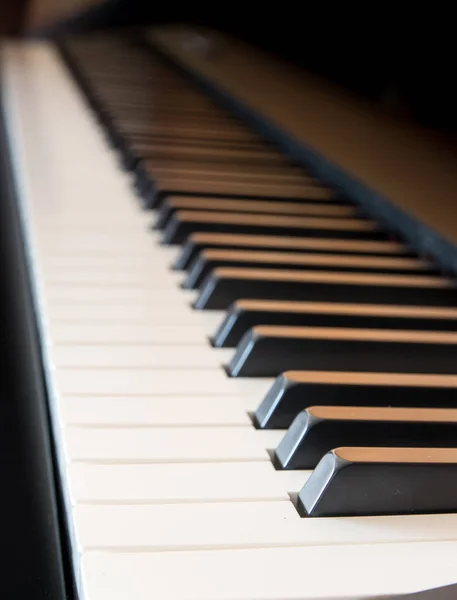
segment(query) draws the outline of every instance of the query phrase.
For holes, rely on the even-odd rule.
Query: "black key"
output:
[[[274,429],[288,428],[297,414],[311,406],[340,406],[349,405],[375,407],[391,406],[400,407],[457,408],[457,377],[450,375],[434,375],[394,373],[331,372],[287,371],[276,379],[254,414],[254,422],[257,428]]]
[[[160,183],[163,179],[167,181],[175,181],[190,180],[194,181],[209,180],[217,182],[225,182],[233,180],[250,184],[259,183],[263,185],[268,182],[274,185],[301,185],[312,191],[320,186],[318,182],[297,167],[285,164],[262,166],[248,165],[230,162],[211,163],[204,159],[199,160],[177,160],[171,161],[145,160],[142,165],[153,180]]]
[[[340,447],[326,454],[321,460],[298,495],[298,510],[304,516],[356,516],[439,513],[457,512],[457,449],[429,448],[374,448]]]
[[[216,197],[202,197],[168,196],[162,204],[156,223],[156,229],[164,229],[174,213],[179,210],[199,210],[219,212],[256,213],[284,216],[289,215],[295,215],[300,217],[309,216],[316,216],[338,218],[354,218],[360,215],[355,207],[348,205],[336,205],[319,201],[315,202],[303,202],[269,201]]]
[[[315,197],[317,203],[323,194],[317,183],[300,173],[296,174],[287,167],[283,173],[276,173],[271,170],[267,172],[254,172],[252,168],[239,167],[228,165],[220,165],[219,168],[211,165],[203,165],[199,170],[197,164],[192,168],[186,168],[180,169],[175,163],[148,169],[147,169],[142,161],[136,170],[137,179],[141,185],[150,182],[155,190],[164,192],[171,190],[177,185],[177,190],[188,192],[194,190],[193,196],[199,198],[198,186],[202,184],[205,188],[202,192],[203,196],[211,197],[210,192],[213,188],[216,196],[224,196],[224,190],[236,184],[236,189],[240,191],[239,195],[243,196],[243,186],[246,186],[246,195],[249,195],[249,190],[266,189],[270,186],[287,186],[295,188],[301,187],[304,193],[309,194],[311,199]],[[171,197],[173,194],[167,193],[166,198]],[[231,196],[230,191],[226,195]]]
[[[407,408],[378,407],[314,406],[299,413],[276,449],[274,456],[274,463],[277,469],[313,469],[326,453],[341,446],[408,447],[441,447],[457,447],[457,409]]]
[[[191,137],[183,137],[177,132],[169,132],[163,135],[158,135],[152,138],[143,132],[139,132],[129,135],[129,141],[134,149],[140,149],[153,143],[158,148],[165,151],[169,150],[174,147],[179,147],[183,153],[191,147],[193,151],[202,152],[215,151],[236,153],[253,152],[261,152],[266,148],[265,143],[261,141],[254,142],[246,141],[242,143],[238,143],[231,140],[216,140],[201,136]],[[149,174],[147,156],[145,155],[144,166],[141,170],[145,174]],[[281,155],[283,162],[279,164],[286,164],[288,159]],[[175,162],[180,159],[174,153]],[[302,172],[306,174],[306,169],[302,168]]]
[[[247,147],[228,145],[219,141],[213,142],[200,143],[164,142],[160,143],[156,141],[144,140],[137,141],[133,140],[131,144],[132,151],[140,157],[174,161],[179,160],[203,160],[212,163],[231,161],[235,164],[247,164],[259,166],[286,164],[288,158],[268,146]]]
[[[419,274],[427,274],[436,273],[436,268],[425,262],[417,259],[388,257],[354,256],[331,254],[282,253],[254,251],[203,249],[193,264],[183,285],[188,289],[198,288],[206,277],[217,267],[231,267],[284,270],[294,270],[302,272],[315,271],[357,272],[366,273]]]
[[[164,123],[150,124],[141,120],[113,118],[113,122],[116,128],[119,132],[127,137],[131,134],[135,134],[139,133],[150,136],[152,140],[156,136],[164,136],[169,133],[173,135],[178,135],[186,140],[200,136],[212,140],[223,139],[243,143],[251,141],[257,144],[260,138],[249,130],[243,127],[238,128],[230,127],[221,127],[215,128],[196,123],[192,125],[185,125],[177,124],[171,125],[171,121]]]
[[[177,211],[169,221],[163,233],[163,242],[169,244],[181,244],[185,242],[190,234],[196,232],[221,232],[253,234],[282,235],[304,237],[327,237],[347,239],[366,239],[370,240],[385,239],[388,235],[379,229],[378,225],[371,221],[360,219],[339,219],[320,217],[304,217],[233,213],[202,211]]]
[[[363,254],[377,256],[413,256],[408,248],[401,243],[385,241],[347,240],[324,238],[296,238],[290,237],[232,234],[194,233],[189,236],[181,254],[173,268],[179,270],[184,270],[190,267],[202,248],[227,249],[231,248],[240,249],[250,248],[260,250],[272,250],[276,252],[333,253],[354,255]]]
[[[257,198],[262,200],[282,198],[289,200],[311,200],[322,201],[340,204],[342,200],[330,190],[320,187],[290,183],[256,182],[250,181],[202,179],[197,181],[193,178],[178,180],[164,177],[159,180],[146,173],[140,182],[145,208],[155,208],[161,205],[162,200],[166,197],[174,195],[200,196],[208,196],[213,197],[217,196],[247,198]]]
[[[384,305],[354,304],[290,302],[285,301],[237,300],[228,310],[224,319],[211,340],[214,347],[235,347],[250,328],[259,325],[360,328],[447,331],[457,331],[457,309],[449,308]]]
[[[141,105],[117,105],[110,107],[110,114],[122,124],[127,126],[131,125],[136,129],[138,125],[144,124],[140,131],[154,139],[155,133],[148,130],[151,119],[155,120],[155,124],[159,125],[158,131],[162,130],[165,136],[169,131],[176,132],[179,136],[180,128],[176,128],[176,120],[177,116],[176,112],[170,112],[162,107],[158,108]],[[202,134],[202,136],[211,135],[212,128],[221,130],[227,135],[226,138],[231,142],[231,132],[238,129],[237,134],[242,131],[239,128],[239,122],[229,118],[219,115],[212,114],[209,110],[207,114],[195,114],[182,111],[179,114],[180,126],[185,127],[184,137],[187,137],[188,129],[198,127],[199,131],[195,131],[196,135]],[[190,156],[185,152],[172,154],[172,158],[184,160]],[[205,158],[205,155],[190,155],[197,159]],[[217,145],[220,140],[216,139],[213,145]],[[134,113],[135,121],[131,120]]]
[[[142,161],[136,168],[137,181],[142,186],[152,185],[153,189],[163,194],[168,191],[165,197],[170,197],[173,190],[189,193],[198,198],[200,190],[203,195],[211,196],[211,192],[222,197],[226,195],[230,196],[234,193],[239,196],[264,195],[271,196],[273,189],[284,188],[286,194],[288,189],[300,191],[300,195],[304,194],[319,201],[328,197],[328,191],[307,175],[303,171],[289,165],[280,164],[275,167],[256,167],[248,165],[229,163],[209,163],[205,161],[188,161],[184,163],[180,161],[170,161],[160,164],[156,161]]]
[[[244,298],[322,302],[417,305],[457,306],[457,291],[452,280],[441,277],[432,277],[409,275],[399,275],[339,273],[322,271],[308,272],[226,268],[218,267],[203,282],[200,293],[194,305],[198,309],[225,310],[236,300]]]
[[[133,163],[137,168],[140,161],[145,159],[152,159],[176,161],[181,159],[190,160],[198,160],[204,158],[207,162],[215,164],[229,160],[235,164],[251,164],[256,166],[286,164],[287,158],[272,150],[267,147],[253,146],[245,148],[218,142],[210,141],[203,143],[198,140],[188,140],[184,143],[180,140],[161,141],[156,139],[153,141],[139,138],[130,140],[129,148]]]
[[[256,326],[244,335],[227,367],[227,371],[230,376],[252,377],[267,377],[276,376],[287,369],[296,370],[354,371],[452,374],[457,372],[457,334],[444,332],[389,330],[264,326]]]

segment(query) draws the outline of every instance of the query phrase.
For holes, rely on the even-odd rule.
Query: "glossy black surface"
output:
[[[184,219],[177,211],[168,221],[163,234],[163,241],[167,244],[181,244],[185,242],[190,234],[196,232],[231,233],[237,234],[264,235],[299,237],[309,237],[372,240],[386,240],[388,235],[380,230],[373,231],[336,229],[332,226],[330,218],[328,224],[314,225],[300,227],[296,226],[284,227],[260,224],[255,225],[240,223],[226,223],[192,220]]]
[[[457,331],[457,319],[407,318],[395,315],[384,316],[386,315],[346,314],[342,308],[341,313],[331,314],[311,309],[306,312],[294,312],[293,308],[280,310],[252,310],[234,305],[227,310],[227,314],[212,338],[212,342],[215,347],[235,347],[250,328],[259,325],[274,325],[320,327],[366,328],[385,329],[418,330],[445,331]]]
[[[333,338],[331,329],[326,337],[321,338],[288,336],[284,327],[284,333],[279,336],[266,333],[256,333],[255,329],[245,334],[239,344],[226,370],[231,376],[250,377],[267,377],[276,376],[287,369],[294,370],[353,371],[457,374],[457,345],[450,343],[444,344],[432,343],[398,342],[369,339],[358,340]]]
[[[308,407],[316,405],[339,406],[379,406],[449,408],[457,408],[457,387],[435,387],[387,384],[353,384],[345,382],[344,377],[339,382],[329,382],[324,371],[320,382],[297,382],[286,374],[278,376],[257,409],[254,416],[255,425],[259,428],[272,429],[283,429],[289,427],[297,414]]]
[[[276,449],[274,456],[274,463],[277,469],[313,469],[325,454],[335,448],[343,446],[418,447],[455,448],[457,437],[457,422],[414,422],[407,419],[401,421],[389,419],[389,415],[385,415],[385,420],[372,420],[361,414],[357,415],[357,409],[354,409],[352,418],[345,418],[337,414],[333,415],[330,410],[325,417],[316,418],[312,411],[306,410],[298,414],[290,426],[287,432]],[[409,409],[411,413],[410,418],[414,418],[417,409]]]
[[[323,265],[318,262],[314,263],[310,261],[305,264],[291,262],[284,254],[284,260],[280,262],[276,260],[272,262],[265,259],[243,259],[234,257],[221,259],[205,256],[203,252],[195,261],[189,270],[188,275],[184,283],[184,287],[188,289],[194,289],[199,288],[206,277],[217,267],[252,268],[257,269],[292,270],[300,272],[322,271],[324,269],[329,272],[338,272],[399,274],[418,274],[417,268],[411,267],[398,268],[386,266],[379,266],[369,267],[365,264],[347,264],[341,263],[337,260],[333,263]],[[421,274],[427,274],[430,272],[425,270],[419,272]]]
[[[318,517],[440,513],[457,512],[457,463],[440,463],[434,464],[425,463],[385,462],[374,463],[359,461],[346,461],[329,452],[320,462],[298,495],[298,509],[303,516]]]
[[[234,206],[228,206],[224,203],[231,199],[227,198],[221,198],[225,205],[221,208],[217,198],[206,198],[211,202],[203,208],[198,206],[175,207],[167,197],[158,211],[156,223],[156,228],[160,230],[164,229],[174,214],[180,210],[203,210],[217,213],[227,211],[240,212],[235,204]],[[276,212],[266,209],[261,211],[251,211],[245,210],[246,214],[252,213],[256,214],[272,216],[273,217],[283,215],[293,216],[296,213],[291,213],[288,209],[283,212]],[[308,203],[304,200],[295,200],[294,204],[299,204],[305,207],[309,204],[311,208],[308,216],[318,216],[316,210],[322,205],[318,201]],[[283,199],[278,197],[274,202],[279,205]],[[347,216],[338,214],[333,218],[344,218]],[[252,198],[252,201],[257,201],[261,202],[260,198]],[[306,217],[306,211],[304,214],[296,215],[300,217]],[[357,216],[361,217],[361,215],[353,215]],[[291,203],[289,200],[287,204]],[[197,198],[197,201],[201,199]]]
[[[412,285],[398,286],[383,286],[372,283],[364,285],[359,283],[312,281],[274,281],[266,274],[264,279],[253,279],[222,275],[218,272],[214,272],[204,280],[194,307],[200,309],[225,310],[236,300],[244,298],[266,299],[270,300],[311,301],[354,303],[449,306],[457,306],[457,290],[453,288],[417,288]]]
[[[204,243],[188,239],[184,245],[182,251],[175,264],[174,268],[177,270],[184,270],[189,269],[201,250],[204,248],[222,249],[243,249],[243,246],[231,244],[227,242],[219,244]],[[335,253],[335,248],[329,248],[303,248],[295,247],[293,248],[281,246],[279,242],[278,245],[274,245],[263,246],[260,242],[258,246],[249,246],[249,250],[271,250],[275,252],[287,253],[292,251],[306,254],[310,253]],[[338,249],[338,253],[344,255],[356,255],[360,254],[370,256],[399,256],[397,252],[383,252],[367,249],[362,253],[340,249]],[[405,257],[411,257],[415,255],[405,249],[405,253],[399,255]]]

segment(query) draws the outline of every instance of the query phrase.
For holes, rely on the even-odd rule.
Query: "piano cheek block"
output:
[[[417,514],[457,512],[457,450],[430,449],[366,448],[339,448],[326,454],[321,460],[300,492],[298,498],[298,511],[302,516],[319,517]]]

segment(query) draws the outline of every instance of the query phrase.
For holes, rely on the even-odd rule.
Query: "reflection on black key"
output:
[[[147,208],[155,208],[161,205],[164,198],[174,195],[199,196],[217,196],[246,198],[275,199],[279,197],[289,200],[303,200],[320,201],[340,204],[341,200],[329,189],[306,184],[304,185],[284,182],[276,183],[269,181],[260,182],[238,181],[235,177],[228,181],[209,179],[184,179],[179,180],[163,177],[159,180],[154,181],[152,176],[146,175],[138,177],[144,189],[144,203]]]
[[[281,270],[294,270],[302,272],[323,270],[341,272],[381,273],[406,274],[427,274],[436,272],[436,268],[425,262],[417,259],[407,258],[356,256],[343,256],[336,254],[324,254],[284,253],[251,251],[203,249],[193,264],[184,283],[184,287],[188,289],[197,289],[214,268],[221,267],[232,267]]]
[[[140,157],[163,160],[198,160],[203,158],[206,162],[214,163],[231,161],[235,164],[249,164],[260,166],[286,164],[287,158],[271,148],[262,146],[252,147],[240,145],[227,144],[220,140],[212,143],[208,141],[204,144],[198,140],[179,143],[171,141],[153,142],[146,140],[130,143],[131,149]]]
[[[457,333],[421,331],[329,328],[257,326],[252,329],[242,338],[227,368],[229,375],[249,377],[268,377],[275,376],[288,369],[295,370],[318,370],[427,373],[457,373]]]
[[[239,190],[241,197],[245,195],[249,196],[251,189],[254,193],[258,190],[267,191],[272,186],[296,189],[300,196],[322,202],[327,196],[328,192],[312,179],[288,166],[280,166],[279,168],[255,169],[251,166],[247,168],[241,165],[227,164],[214,164],[190,162],[186,165],[176,162],[158,165],[154,161],[155,167],[150,164],[140,163],[137,169],[137,177],[141,184],[150,180],[153,188],[164,196],[163,200],[171,196],[174,189],[177,193],[184,190],[188,196],[191,191],[193,197],[202,195],[211,197],[212,193],[231,196],[230,188]]]
[[[187,179],[195,181],[208,180],[219,182],[233,181],[264,184],[269,183],[276,185],[300,185],[307,188],[321,187],[318,181],[309,176],[301,168],[280,162],[275,164],[265,165],[245,164],[231,160],[214,162],[208,161],[205,157],[186,159],[176,157],[172,160],[152,160],[145,159],[142,164],[143,168],[155,179],[159,181],[163,178],[173,181],[181,181]]]
[[[397,242],[383,241],[349,240],[325,238],[297,238],[282,236],[270,236],[221,233],[194,233],[189,236],[180,256],[177,260],[174,269],[183,270],[189,268],[203,248],[226,249],[232,248],[237,249],[272,250],[276,252],[333,253],[352,255],[363,254],[377,256],[413,256],[406,246]]]
[[[312,469],[326,453],[339,446],[426,447],[457,447],[457,409],[397,408],[387,407],[379,408],[336,406],[313,406],[299,413],[276,449],[274,456],[274,465],[280,469]]]
[[[448,306],[457,306],[457,291],[452,280],[441,277],[436,277],[409,275],[395,275],[355,273],[341,273],[322,271],[306,272],[226,268],[218,267],[205,280],[194,306],[198,309],[225,310],[236,300],[244,298],[317,302],[367,303]]]
[[[357,217],[358,213],[355,207],[348,205],[335,205],[319,201],[311,202],[264,201],[257,199],[250,200],[235,198],[213,197],[201,197],[169,196],[163,201],[156,223],[156,229],[163,229],[176,211],[181,210],[194,210],[235,212],[269,214],[274,215],[318,216],[338,218]]]
[[[190,234],[197,231],[202,232],[280,235],[304,237],[332,237],[330,238],[381,240],[387,237],[374,222],[362,219],[340,219],[321,217],[306,217],[284,216],[222,212],[200,211],[180,211],[174,213],[163,232],[163,242],[169,244],[181,244],[186,241]]]
[[[256,427],[268,429],[283,429],[289,427],[296,415],[301,411],[313,405],[360,406],[380,407],[384,406],[405,407],[457,408],[457,377],[450,375],[434,375],[393,373],[333,372],[288,371],[278,377],[255,412],[254,421]]]
[[[256,142],[258,139],[255,133],[251,132],[243,127],[218,128],[212,127],[204,127],[196,125],[185,126],[181,124],[160,123],[151,124],[150,120],[146,121],[138,120],[131,116],[128,120],[119,119],[115,121],[115,126],[118,131],[127,136],[139,134],[146,135],[152,139],[157,136],[166,136],[171,133],[171,138],[178,134],[183,140],[191,140],[197,137],[204,137],[211,140],[222,139],[242,143],[251,141]]]
[[[298,509],[302,515],[322,517],[327,516],[358,516],[457,512],[457,449],[427,448],[367,448],[341,447],[330,452],[323,457],[300,492],[298,498]]]
[[[351,304],[248,300],[239,300],[229,308],[224,319],[212,338],[212,342],[215,347],[235,347],[250,328],[259,325],[277,325],[319,327],[333,327],[417,330],[452,331],[457,330],[457,309],[434,307],[416,307],[385,305]]]

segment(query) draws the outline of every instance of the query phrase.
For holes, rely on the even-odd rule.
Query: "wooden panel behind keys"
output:
[[[312,159],[326,181],[349,191],[348,195],[365,205],[377,216],[387,220],[415,246],[432,255],[447,269],[457,272],[457,232],[454,202],[457,192],[457,155],[439,137],[418,126],[401,124],[395,119],[374,109],[365,102],[318,78],[228,36],[207,32],[203,35],[188,27],[169,26],[150,30],[148,39],[185,68],[192,71],[257,116],[262,115],[262,123],[270,126],[287,141],[287,147],[302,157],[306,149],[308,165]],[[244,60],[247,51],[250,60]],[[325,157],[324,164],[319,157]]]

